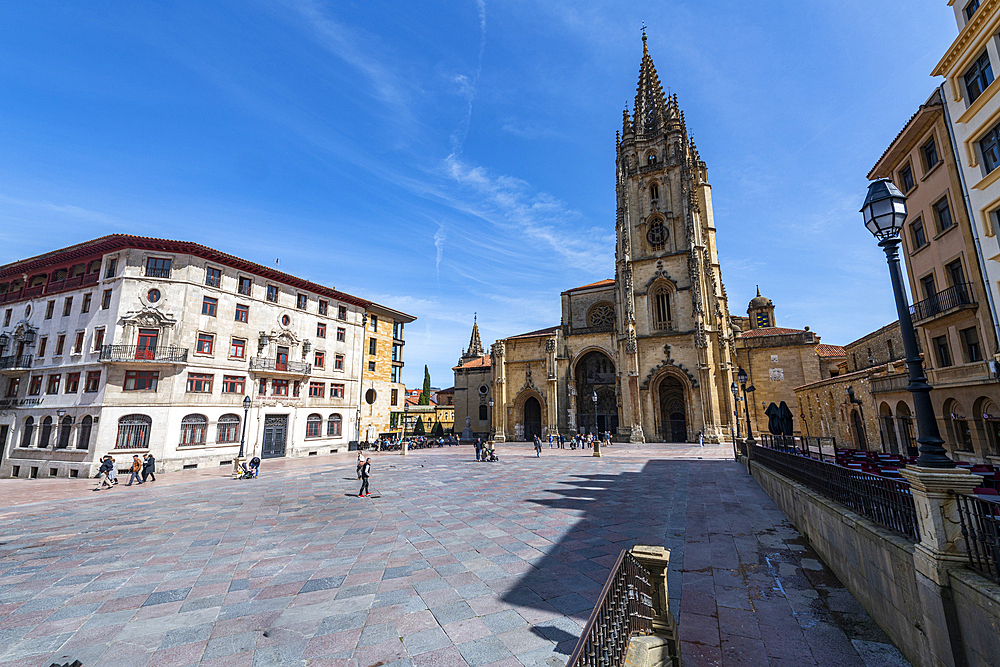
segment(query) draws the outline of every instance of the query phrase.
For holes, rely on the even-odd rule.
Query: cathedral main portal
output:
[[[663,438],[667,442],[687,442],[688,440],[684,385],[677,378],[670,376],[665,376],[659,386],[660,421]]]
[[[579,432],[593,434],[609,432],[616,435],[619,422],[615,367],[610,358],[601,352],[593,351],[586,354],[579,362],[576,369],[577,399],[577,422]]]

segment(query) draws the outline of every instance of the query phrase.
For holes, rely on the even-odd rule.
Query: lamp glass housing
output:
[[[741,385],[746,383],[748,379],[747,373],[740,367],[738,370],[738,380]]]
[[[251,405],[251,400],[249,396],[245,396],[243,400],[243,406],[245,410],[249,410],[249,409]]]
[[[875,237],[882,241],[898,237],[905,221],[907,216],[906,198],[889,178],[881,178],[870,183],[867,195],[861,211],[864,219],[864,224]]]

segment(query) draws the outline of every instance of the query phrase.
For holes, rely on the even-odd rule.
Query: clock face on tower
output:
[[[651,225],[647,232],[647,241],[653,246],[661,246],[666,243],[669,235],[669,231],[661,220],[656,220]]]

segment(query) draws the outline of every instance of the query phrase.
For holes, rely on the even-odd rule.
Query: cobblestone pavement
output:
[[[357,498],[353,465],[340,456],[290,466],[266,460],[260,480],[209,479],[154,485],[92,493],[83,501],[77,486],[67,485],[66,498],[10,507],[0,513],[0,666],[37,667],[79,659],[85,667],[139,665],[481,666],[563,666],[620,550],[637,543],[665,545],[672,550],[669,583],[672,609],[679,619],[684,665],[906,665],[901,656],[744,470],[728,459],[728,447],[614,446],[599,460],[588,452],[544,449],[540,460],[527,445],[502,445],[500,464],[477,464],[468,447],[417,451],[406,457],[382,455],[375,459],[372,500]]]

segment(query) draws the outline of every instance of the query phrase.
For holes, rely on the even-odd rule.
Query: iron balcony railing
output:
[[[751,459],[772,470],[792,479],[890,529],[903,534],[914,540],[920,540],[914,501],[906,482],[849,469],[835,464],[823,462],[797,454],[774,450],[759,446],[752,446]]]
[[[880,378],[875,378],[871,380],[871,389],[872,393],[892,393],[905,391],[909,384],[909,376],[906,374],[901,374]]]
[[[569,660],[565,667],[620,667],[624,662],[630,640],[634,635],[652,634],[653,605],[651,593],[650,574],[632,554],[622,550],[599,597],[597,603]]]
[[[977,304],[971,283],[960,283],[939,292],[924,300],[917,302],[911,306],[911,315],[916,322],[928,319],[942,313],[961,306]]]
[[[272,371],[303,375],[311,374],[311,364],[302,362],[280,360],[275,358],[253,357],[250,361],[250,370],[255,371]]]
[[[170,268],[156,268],[147,266],[145,270],[145,277],[162,278],[170,278]]]
[[[102,345],[99,359],[103,362],[143,362],[166,363],[187,363],[188,349],[171,346],[139,347],[135,345]]]
[[[984,497],[966,494],[956,494],[962,532],[966,545],[970,567],[1000,585],[1000,497],[994,496],[995,500]]]
[[[824,461],[828,458],[834,461],[837,455],[837,446],[835,437],[801,436],[789,436],[766,434],[759,434],[759,443],[764,447],[776,450],[799,454],[807,457],[814,458]]]
[[[8,356],[0,357],[0,370],[6,370],[27,369],[31,368],[33,359],[32,355],[12,355]]]

